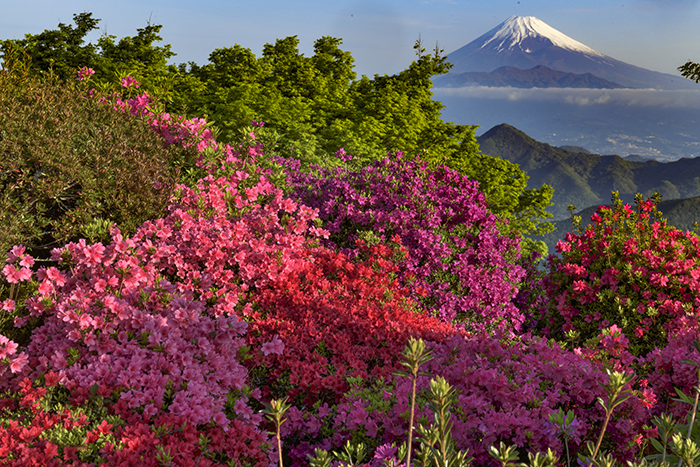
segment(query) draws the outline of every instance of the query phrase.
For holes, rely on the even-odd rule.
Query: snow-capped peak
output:
[[[520,47],[524,52],[530,53],[530,49],[522,49],[521,45],[527,38],[537,39],[546,38],[554,45],[569,50],[597,56],[604,56],[604,55],[585,45],[571,38],[557,30],[535,17],[529,16],[512,16],[500,25],[485,35],[490,38],[482,45],[482,48],[488,45],[495,48],[500,51]]]

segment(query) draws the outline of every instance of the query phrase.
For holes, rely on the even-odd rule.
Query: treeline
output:
[[[132,37],[101,36],[95,44],[86,42],[87,33],[98,28],[99,21],[89,13],[74,14],[74,25],[59,24],[58,29],[25,35],[24,39],[0,41],[3,68],[35,75],[50,73],[62,80],[74,80],[78,69],[88,67],[96,71],[90,83],[99,90],[106,91],[123,77],[132,75],[140,84],[140,88],[163,103],[162,111],[190,116],[204,116],[215,125],[217,140],[225,143],[238,140],[241,132],[255,120],[265,122],[268,149],[280,155],[299,159],[303,166],[337,164],[337,159],[328,156],[341,148],[354,156],[354,163],[363,166],[399,150],[407,157],[417,157],[432,164],[444,164],[479,182],[492,211],[508,221],[506,229],[514,236],[544,233],[550,229],[545,209],[550,203],[553,191],[547,184],[537,189],[527,189],[528,176],[515,164],[481,153],[475,135],[476,126],[455,124],[441,120],[442,104],[433,99],[431,78],[448,72],[451,66],[438,48],[427,54],[419,40],[415,45],[416,59],[403,71],[392,76],[356,77],[352,54],[341,49],[342,39],[325,36],[314,42],[314,56],[307,57],[299,53],[297,36],[288,37],[264,46],[261,57],[239,45],[215,49],[209,56],[209,62],[201,66],[194,63],[168,64],[175,55],[170,45],[159,45],[162,26],[149,24]]]

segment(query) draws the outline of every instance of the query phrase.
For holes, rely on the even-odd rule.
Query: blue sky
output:
[[[119,37],[136,35],[136,29],[145,26],[150,17],[152,24],[163,24],[162,36],[177,54],[173,63],[192,61],[203,65],[214,49],[239,44],[259,55],[264,44],[292,35],[298,35],[302,53],[312,55],[314,40],[326,35],[343,38],[343,49],[352,52],[358,75],[391,74],[406,68],[414,58],[412,46],[419,34],[429,49],[437,42],[448,53],[470,42],[513,15],[535,16],[569,36],[613,58],[656,71],[677,74],[676,68],[690,58],[700,62],[700,0],[373,0],[259,0],[255,1],[217,0],[122,0],[118,1],[50,0],[0,1],[3,13],[0,17],[0,38],[21,38],[26,33],[38,33],[45,29],[55,29],[59,22],[71,24],[73,14],[88,11],[101,20],[99,31],[89,37],[95,41],[103,32]]]

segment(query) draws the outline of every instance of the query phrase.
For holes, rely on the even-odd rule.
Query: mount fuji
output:
[[[698,89],[693,83],[681,77],[649,70],[620,61],[605,55],[569,37],[535,17],[529,16],[512,16],[498,26],[460,49],[448,54],[447,60],[454,65],[449,75],[435,78],[435,86],[457,87],[461,81],[466,86],[474,81],[473,72],[489,73],[503,67],[510,67],[529,71],[537,66],[539,71],[549,69],[572,75],[568,80],[575,81],[579,75],[592,75],[603,80],[628,88],[673,90],[680,89]],[[492,86],[500,86],[496,81]]]

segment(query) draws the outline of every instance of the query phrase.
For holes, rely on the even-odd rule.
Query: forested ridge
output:
[[[74,25],[59,24],[58,29],[27,35],[22,39],[1,41],[0,50],[5,66],[21,63],[34,73],[50,71],[61,79],[74,79],[75,70],[85,66],[96,71],[90,82],[98,89],[108,89],[111,84],[128,75],[139,81],[140,89],[163,103],[165,112],[205,118],[214,125],[218,140],[225,143],[235,140],[252,121],[264,121],[266,126],[266,143],[276,154],[300,159],[303,164],[334,164],[333,153],[342,148],[360,164],[367,164],[399,149],[408,157],[418,157],[433,164],[445,164],[478,181],[493,211],[510,222],[509,227],[515,235],[548,231],[546,208],[553,192],[547,185],[526,189],[528,176],[513,163],[481,152],[475,136],[477,125],[459,125],[440,119],[442,104],[433,99],[431,78],[446,73],[451,67],[439,48],[428,54],[419,40],[415,43],[416,59],[403,71],[395,75],[355,76],[352,54],[341,49],[342,39],[325,36],[314,42],[314,56],[306,57],[298,51],[298,37],[292,36],[264,45],[261,57],[237,44],[212,50],[207,64],[168,64],[176,55],[169,45],[160,45],[162,25],[149,24],[130,37],[101,36],[96,44],[85,43],[86,34],[98,28],[99,21],[88,12],[74,15]]]

